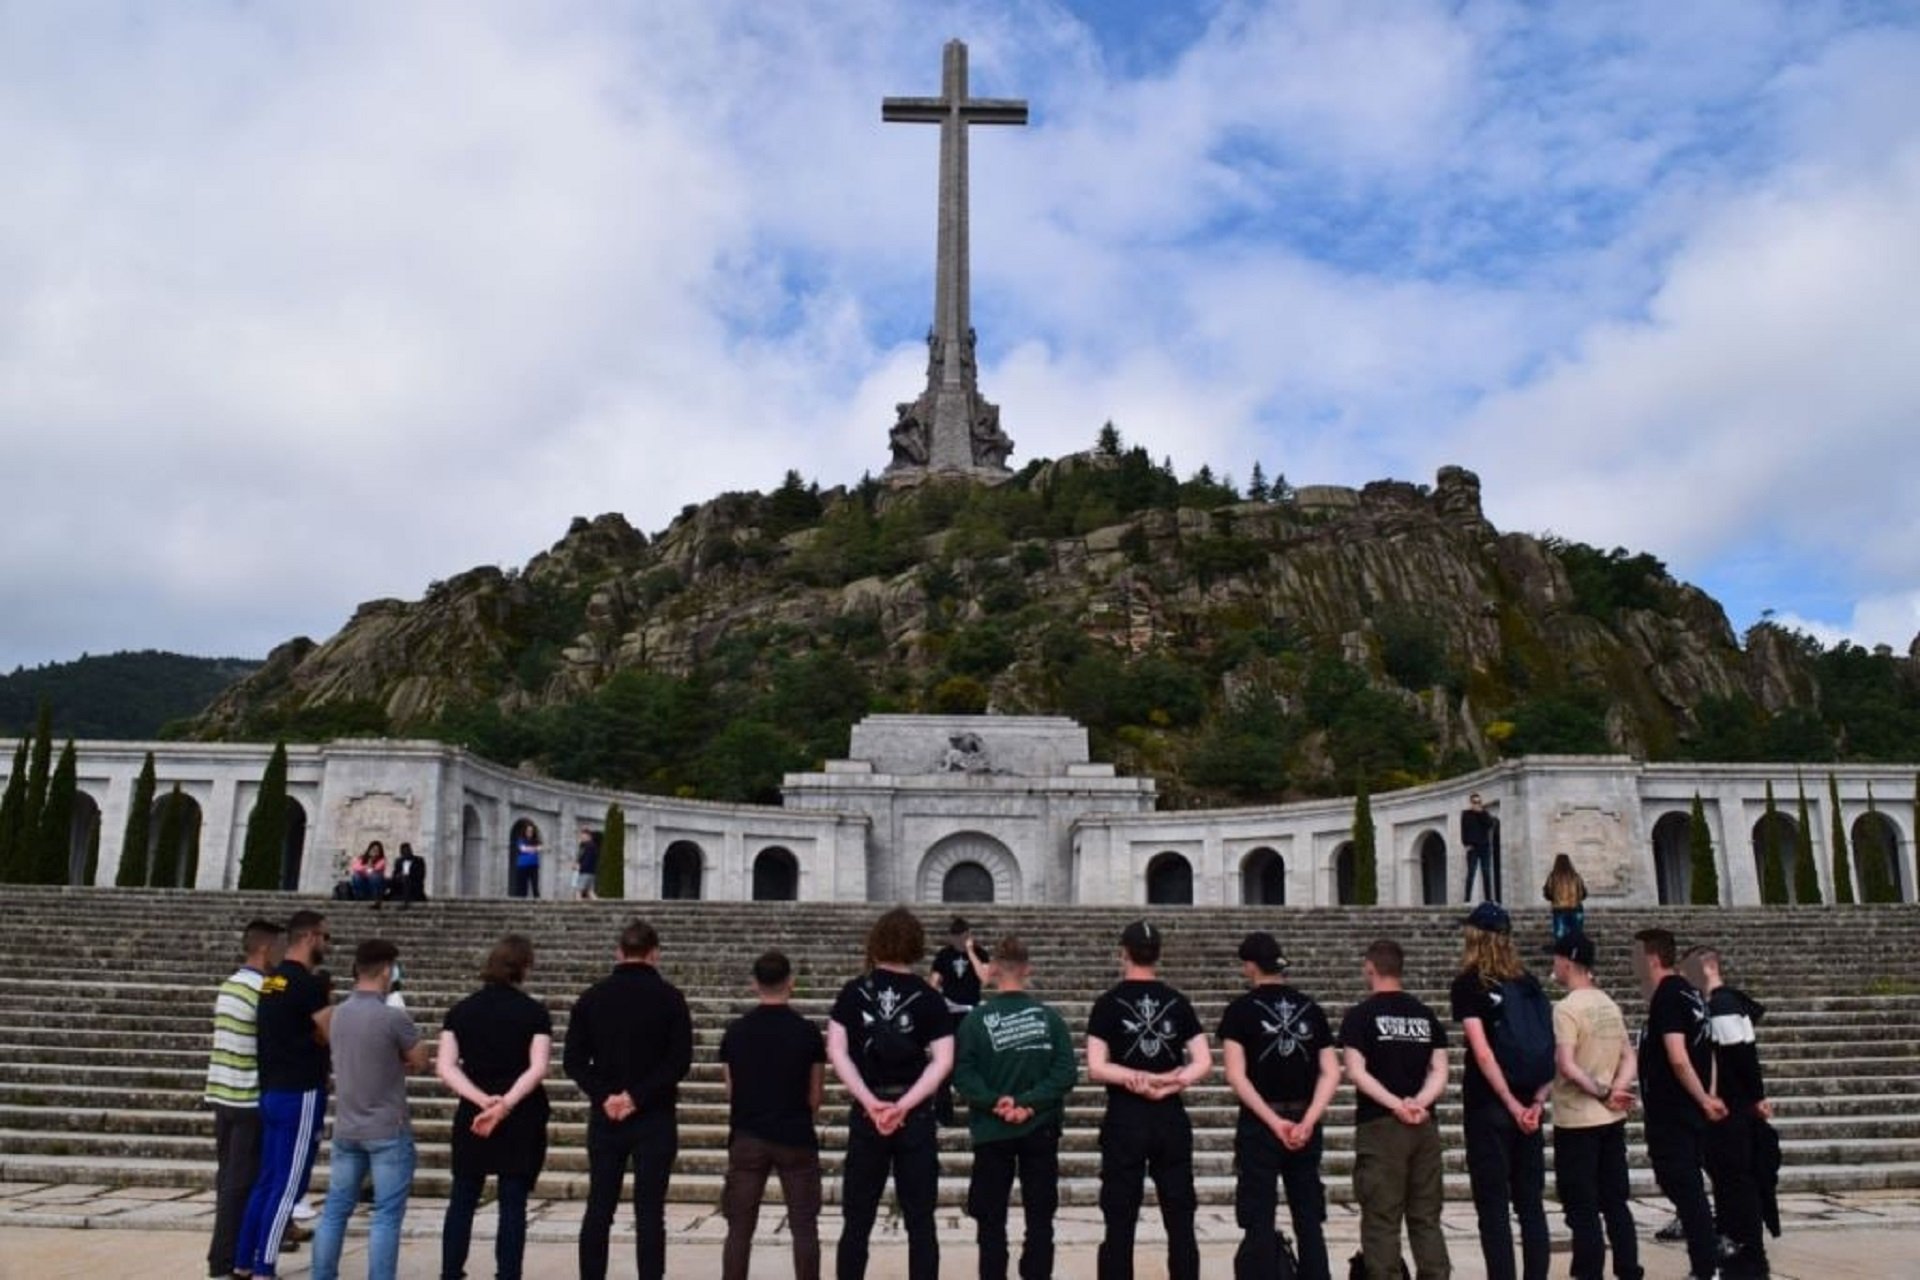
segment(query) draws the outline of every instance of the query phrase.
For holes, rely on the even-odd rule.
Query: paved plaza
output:
[[[58,1280],[109,1275],[122,1280],[188,1280],[203,1275],[206,1234],[212,1211],[211,1192],[0,1182],[0,1280]],[[1880,1280],[1920,1276],[1920,1191],[1853,1192],[1782,1197],[1783,1236],[1769,1244],[1775,1276],[1785,1280]],[[669,1205],[669,1273],[689,1279],[718,1276],[724,1225],[715,1211],[688,1205]],[[575,1275],[574,1236],[582,1205],[577,1201],[533,1201],[526,1272],[531,1278]],[[400,1270],[401,1280],[427,1280],[438,1275],[438,1229],[445,1201],[422,1198],[410,1203]],[[1063,1207],[1057,1218],[1061,1280],[1092,1278],[1101,1222],[1096,1208]],[[1643,1198],[1634,1205],[1643,1229],[1643,1259],[1649,1280],[1678,1280],[1687,1273],[1683,1249],[1652,1242],[1652,1232],[1668,1217],[1665,1202]],[[1202,1205],[1199,1224],[1205,1275],[1229,1276],[1237,1234],[1230,1207]],[[1456,1278],[1482,1277],[1470,1203],[1454,1203],[1444,1211]],[[943,1275],[973,1275],[972,1224],[957,1209],[940,1210]],[[779,1209],[769,1205],[762,1218],[752,1275],[769,1278],[791,1275]],[[884,1218],[876,1232],[870,1276],[877,1280],[906,1276],[905,1239],[897,1221]],[[1338,1260],[1357,1248],[1357,1215],[1349,1205],[1331,1205],[1328,1239]],[[1141,1225],[1140,1280],[1164,1277],[1151,1207]],[[491,1272],[490,1205],[477,1218],[470,1276]],[[358,1231],[350,1240],[342,1274],[364,1275],[364,1235]],[[310,1274],[306,1247],[284,1257],[281,1275],[297,1280]],[[1565,1233],[1556,1216],[1555,1275],[1565,1274]],[[839,1217],[829,1210],[823,1221],[829,1266]],[[616,1245],[631,1241],[630,1221],[616,1223]],[[614,1275],[632,1258],[616,1247]],[[364,1207],[355,1224],[364,1230]]]

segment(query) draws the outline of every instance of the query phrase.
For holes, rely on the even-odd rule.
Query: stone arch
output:
[[[991,904],[995,897],[995,883],[991,872],[980,863],[969,860],[953,864],[943,876],[941,902],[951,904]]]
[[[1146,902],[1150,905],[1191,905],[1194,900],[1193,868],[1191,862],[1182,854],[1169,850],[1156,854],[1148,862],[1145,873]]]
[[[691,840],[682,839],[671,842],[664,851],[661,863],[660,898],[664,900],[699,900],[702,896],[706,856],[703,847]]]
[[[170,790],[154,799],[149,826],[149,883],[152,887],[173,888],[190,888],[194,886],[199,858],[203,816],[199,801],[183,790],[177,793]],[[171,851],[161,849],[161,841],[166,823],[168,806],[177,800],[180,806],[178,818],[179,845]]]
[[[1893,891],[1894,900],[1911,901],[1913,886],[1907,882],[1899,828],[1885,813],[1875,810],[1860,815],[1852,825],[1850,838],[1855,864],[1855,893],[1864,901],[1864,889],[1867,883],[1867,868],[1877,861],[1887,884]]]
[[[92,884],[96,875],[101,829],[101,810],[98,801],[85,790],[76,790],[70,824],[66,884],[83,886]]]
[[[1242,902],[1246,905],[1282,906],[1286,904],[1286,869],[1284,860],[1274,848],[1262,846],[1249,851],[1241,863]]]
[[[934,843],[923,859],[917,881],[917,901],[944,902],[949,873],[964,863],[975,863],[987,872],[992,882],[992,902],[1017,903],[1022,900],[1022,879],[1017,859],[1003,842],[982,832],[968,831],[950,834]]]
[[[782,846],[770,846],[757,853],[752,869],[751,898],[756,901],[792,901],[798,898],[799,876],[798,862],[792,851]]]
[[[1354,846],[1352,841],[1342,841],[1334,850],[1332,860],[1335,902],[1339,905],[1353,905],[1356,898],[1356,875]]]
[[[460,847],[457,886],[460,893],[469,896],[476,896],[481,892],[484,881],[484,868],[486,857],[484,828],[479,811],[473,804],[469,803],[462,806]]]
[[[1420,875],[1421,901],[1428,906],[1445,906],[1448,902],[1448,879],[1447,850],[1444,836],[1434,830],[1427,830],[1415,841],[1415,861]]]
[[[1788,901],[1793,901],[1794,867],[1799,831],[1797,822],[1787,814],[1776,811],[1771,814],[1763,814],[1752,826],[1751,839],[1757,880],[1764,894],[1766,859],[1770,856],[1777,860]]]
[[[300,887],[304,850],[309,828],[309,821],[306,807],[289,795],[286,799],[286,829],[281,855],[277,888],[283,891],[297,891]]]
[[[1684,811],[1668,811],[1654,823],[1651,835],[1657,897],[1660,905],[1684,905],[1691,901],[1691,814]]]

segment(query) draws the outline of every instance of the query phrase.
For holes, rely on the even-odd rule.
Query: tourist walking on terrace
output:
[[[1568,994],[1554,1005],[1553,1020],[1557,1070],[1552,1096],[1555,1184],[1572,1240],[1571,1277],[1575,1280],[1603,1280],[1608,1244],[1614,1254],[1614,1275],[1620,1280],[1638,1280],[1641,1275],[1636,1228],[1630,1204],[1629,1171],[1625,1134],[1627,1117],[1633,1105],[1637,1067],[1619,1005],[1594,982],[1595,946],[1583,933],[1571,933],[1554,941],[1553,977]]]
[[[1466,852],[1467,873],[1463,900],[1472,904],[1476,870],[1479,874],[1483,899],[1497,901],[1501,896],[1496,879],[1500,829],[1499,819],[1488,811],[1480,794],[1475,792],[1469,796],[1469,806],[1460,814],[1460,838]]]
[[[570,1015],[563,1056],[564,1071],[582,1090],[590,1104],[586,1139],[589,1168],[588,1202],[580,1226],[578,1265],[581,1280],[604,1280],[608,1267],[609,1234],[630,1162],[633,1166],[637,1273],[641,1280],[662,1280],[666,1273],[665,1201],[677,1148],[677,1087],[691,1067],[693,1029],[686,999],[658,970],[662,942],[654,926],[634,918],[620,932],[613,972],[578,997]]]
[[[1763,1005],[1724,981],[1720,953],[1710,946],[1697,946],[1688,950],[1679,967],[1684,976],[1705,996],[1713,1050],[1712,1092],[1727,1106],[1726,1118],[1706,1128],[1703,1151],[1705,1167],[1712,1180],[1717,1232],[1734,1246],[1721,1262],[1721,1275],[1732,1278],[1764,1277],[1770,1273],[1763,1237],[1761,1139],[1773,1115],[1758,1054],[1755,1026],[1766,1014]]]
[[[257,1012],[260,991],[267,972],[281,961],[286,931],[278,924],[256,918],[245,927],[241,940],[243,964],[219,986],[214,1005],[212,1043],[203,1098],[213,1111],[216,1161],[216,1209],[208,1256],[208,1276],[224,1280],[236,1274],[236,1245],[248,1201],[259,1168],[260,1128],[257,1044]]]
[[[867,937],[868,972],[844,985],[832,1007],[828,1029],[828,1059],[852,1100],[842,1184],[842,1232],[835,1267],[839,1280],[859,1280],[866,1272],[871,1231],[888,1178],[892,1177],[908,1239],[909,1280],[935,1280],[940,1266],[935,1223],[938,1167],[933,1095],[952,1070],[954,1047],[951,1017],[941,995],[915,972],[926,953],[924,929],[914,913],[901,906],[880,915]]]
[[[966,1210],[976,1221],[980,1280],[1007,1280],[1009,1254],[1007,1224],[1011,1191],[1017,1176],[1021,1190],[1025,1227],[1019,1270],[1020,1280],[1046,1280],[1054,1274],[1053,1222],[1058,1200],[1058,1155],[1064,1100],[1078,1080],[1078,1065],[1069,1026],[1057,1012],[1027,994],[1032,964],[1024,941],[1010,935],[998,943],[988,972],[996,993],[962,1022],[956,1036],[955,1087],[969,1105],[973,1160]]]
[[[817,1025],[792,1009],[793,969],[785,954],[768,950],[752,965],[752,987],[758,1005],[727,1027],[718,1049],[729,1108],[728,1164],[720,1206],[728,1224],[722,1260],[722,1280],[747,1280],[754,1231],[769,1173],[778,1173],[785,1205],[796,1280],[817,1280],[820,1274],[818,1223],[822,1192],[816,1119],[824,1097],[825,1042]]]
[[[497,1231],[494,1249],[496,1280],[520,1280],[524,1255],[527,1202],[545,1161],[550,1105],[543,1083],[551,1060],[553,1025],[547,1007],[521,989],[534,961],[534,948],[525,936],[510,933],[493,946],[480,973],[482,988],[454,1005],[444,1019],[435,1060],[438,1077],[458,1098],[451,1134],[452,1183],[442,1229],[442,1276],[452,1280],[465,1274],[473,1219],[488,1176],[496,1179]]]
[[[1362,973],[1371,994],[1348,1011],[1339,1031],[1346,1069],[1356,1094],[1353,1188],[1361,1210],[1361,1243],[1367,1280],[1397,1280],[1401,1273],[1401,1230],[1404,1223],[1420,1280],[1447,1280],[1450,1262],[1440,1219],[1444,1195],[1441,1139],[1434,1109],[1448,1084],[1447,1038],[1444,1026],[1431,1009],[1403,989],[1404,951],[1398,943],[1383,938],[1367,947]]]
[[[330,936],[323,915],[302,909],[288,919],[284,957],[262,980],[256,1018],[261,1131],[260,1170],[250,1194],[234,1254],[233,1268],[260,1277],[274,1277],[282,1239],[295,1203],[304,1193],[317,1150],[325,1115],[328,1062],[327,1040],[332,1013],[328,984],[313,972],[325,963]]]
[[[1642,1093],[1647,1154],[1660,1190],[1673,1203],[1682,1224],[1693,1276],[1713,1277],[1719,1264],[1718,1236],[1703,1174],[1704,1144],[1708,1127],[1727,1118],[1728,1106],[1707,1089],[1712,1070],[1713,1046],[1705,998],[1676,971],[1676,943],[1670,931],[1651,928],[1635,934],[1634,967],[1648,1004],[1645,1028],[1639,1042],[1638,1069]]]
[[[1276,1182],[1283,1182],[1298,1245],[1298,1273],[1302,1280],[1329,1280],[1330,1268],[1324,1235],[1325,1195],[1321,1171],[1323,1142],[1320,1125],[1341,1081],[1341,1070],[1327,1017],[1317,1001],[1288,984],[1286,961],[1274,936],[1258,931],[1244,938],[1238,953],[1249,990],[1227,1006],[1217,1032],[1225,1057],[1225,1076],[1240,1105],[1234,1141],[1236,1219],[1244,1234],[1233,1264],[1236,1280],[1269,1280],[1279,1274]]]
[[[1587,896],[1587,888],[1566,852],[1557,855],[1548,877],[1543,886],[1543,896],[1551,907],[1552,933],[1555,940],[1584,931],[1584,902]]]
[[[601,834],[583,825],[580,829],[575,864],[575,872],[573,885],[576,897],[582,900],[595,899],[598,868],[601,851]]]
[[[955,1028],[980,1003],[982,982],[986,975],[990,954],[975,947],[971,926],[963,917],[953,916],[948,925],[948,943],[935,952],[927,980],[944,997]],[[957,1123],[953,1101],[953,1081],[949,1076],[936,1096],[936,1120],[944,1127]]]
[[[1153,1178],[1167,1239],[1170,1280],[1198,1280],[1199,1267],[1192,1160],[1192,1128],[1181,1094],[1211,1073],[1212,1059],[1205,1033],[1188,998],[1156,977],[1163,941],[1161,932],[1144,920],[1129,924],[1120,937],[1121,982],[1096,999],[1088,1019],[1086,1052],[1090,1080],[1106,1086],[1107,1108],[1100,1132],[1100,1205],[1104,1227],[1096,1271],[1102,1280],[1130,1280],[1133,1274],[1134,1237],[1148,1175]]]
[[[361,941],[354,954],[354,989],[333,1013],[329,1038],[337,1094],[327,1193],[314,1234],[312,1280],[337,1280],[347,1224],[355,1208],[363,1180],[371,1174],[373,1206],[367,1249],[369,1280],[394,1280],[397,1274],[401,1229],[416,1163],[406,1090],[406,1073],[425,1071],[429,1051],[410,1015],[387,1001],[397,969],[398,948],[391,941],[375,938]]]
[[[1555,1048],[1551,1005],[1537,980],[1524,969],[1513,946],[1509,913],[1498,903],[1479,904],[1463,922],[1463,964],[1450,989],[1451,1012],[1462,1031],[1466,1055],[1462,1101],[1468,1173],[1475,1205],[1481,1249],[1490,1280],[1512,1280],[1516,1275],[1511,1217],[1519,1219],[1523,1280],[1546,1280],[1551,1242],[1544,1203],[1545,1165],[1544,1109],[1555,1075]]]

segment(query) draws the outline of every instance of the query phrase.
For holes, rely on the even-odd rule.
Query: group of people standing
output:
[[[1025,1280],[1050,1276],[1064,1102],[1080,1078],[1074,1036],[1062,1015],[1032,996],[1033,958],[1018,935],[981,949],[962,919],[926,974],[926,932],[912,910],[897,906],[870,927],[863,971],[839,988],[824,1031],[791,1008],[794,968],[777,950],[752,961],[753,1008],[728,1024],[718,1050],[730,1110],[723,1276],[744,1279],[767,1180],[781,1179],[796,1277],[821,1274],[819,1117],[829,1065],[850,1099],[835,1272],[843,1280],[865,1275],[871,1231],[891,1180],[908,1240],[908,1275],[927,1280],[939,1274],[937,1133],[943,1088],[964,1104],[974,1154],[967,1198],[983,1278],[1009,1275],[1008,1206],[1017,1182],[1026,1223],[1017,1272]],[[1575,1278],[1601,1277],[1609,1247],[1621,1280],[1641,1275],[1627,1188],[1626,1117],[1638,1097],[1645,1110],[1649,1163],[1680,1213],[1694,1276],[1764,1276],[1760,1186],[1770,1117],[1752,1033],[1759,1006],[1721,981],[1718,954],[1698,948],[1682,960],[1664,930],[1636,934],[1633,962],[1650,1002],[1636,1057],[1618,1005],[1594,984],[1595,944],[1571,930],[1554,941],[1553,976],[1568,994],[1552,1005],[1517,956],[1506,910],[1484,902],[1464,920],[1463,962],[1449,999],[1468,1051],[1463,1096],[1466,1155],[1488,1275],[1544,1280],[1548,1264],[1544,1145],[1549,1114]],[[242,935],[245,963],[217,992],[207,1098],[215,1108],[220,1185],[208,1275],[273,1277],[291,1206],[305,1195],[333,1077],[335,1115],[329,1192],[314,1236],[313,1276],[335,1280],[343,1235],[366,1177],[372,1181],[369,1275],[393,1276],[414,1161],[404,1076],[427,1068],[427,1045],[398,997],[399,949],[377,937],[357,946],[351,994],[334,1004],[321,970],[330,940],[323,916],[302,910],[282,926],[255,920]],[[1309,1280],[1330,1278],[1322,1165],[1325,1119],[1343,1078],[1355,1087],[1354,1188],[1361,1212],[1360,1270],[1377,1280],[1400,1276],[1403,1230],[1423,1280],[1451,1273],[1441,1225],[1443,1143],[1436,1112],[1448,1085],[1449,1036],[1441,1017],[1403,987],[1405,954],[1394,940],[1375,940],[1360,958],[1368,993],[1334,1026],[1319,1002],[1293,986],[1278,939],[1256,931],[1237,950],[1246,989],[1214,1028],[1239,1113],[1235,1134],[1236,1278],[1280,1276],[1283,1254]],[[638,1275],[668,1275],[665,1206],[678,1143],[677,1092],[694,1059],[694,1028],[687,1000],[661,972],[661,936],[637,918],[620,931],[612,970],[574,1002],[563,1043],[562,1068],[587,1098],[589,1189],[576,1249],[582,1278],[606,1276],[610,1227],[632,1170]],[[1085,1029],[1086,1074],[1107,1096],[1099,1137],[1102,1280],[1131,1277],[1146,1180],[1155,1186],[1172,1280],[1198,1280],[1192,1130],[1183,1095],[1214,1071],[1210,1038],[1189,998],[1158,976],[1164,934],[1144,919],[1118,937],[1118,982],[1094,1001]],[[529,940],[511,934],[491,948],[477,990],[445,1014],[434,1066],[455,1096],[451,1192],[442,1229],[442,1277],[463,1276],[476,1206],[490,1176],[497,1192],[496,1275],[520,1276],[528,1198],[546,1158],[553,1024],[544,1006],[521,990],[535,959]],[[1294,1240],[1275,1226],[1283,1186]]]

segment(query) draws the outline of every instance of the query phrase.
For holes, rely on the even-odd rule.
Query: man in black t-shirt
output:
[[[1727,1105],[1709,1093],[1706,1083],[1711,1077],[1713,1047],[1705,999],[1676,970],[1676,942],[1669,931],[1651,928],[1635,934],[1634,966],[1647,1000],[1647,1020],[1639,1045],[1638,1062],[1648,1157],[1660,1189],[1676,1207],[1685,1235],[1693,1275],[1713,1277],[1719,1264],[1718,1236],[1703,1176],[1702,1142],[1707,1125],[1726,1119]]]
[[[1450,1263],[1440,1220],[1444,1192],[1441,1141],[1434,1109],[1447,1084],[1447,1038],[1444,1026],[1431,1009],[1403,989],[1404,951],[1395,941],[1375,941],[1364,954],[1363,973],[1371,994],[1347,1012],[1339,1032],[1347,1074],[1356,1091],[1354,1192],[1361,1208],[1361,1242],[1369,1280],[1390,1280],[1400,1274],[1402,1221],[1422,1280],[1449,1275]]]
[[[721,1203],[728,1227],[723,1256],[723,1280],[746,1280],[753,1235],[769,1171],[778,1172],[792,1235],[795,1275],[804,1279],[820,1275],[820,1248],[817,1223],[821,1201],[820,1167],[815,1119],[823,1098],[825,1047],[819,1028],[791,1008],[792,966],[782,953],[770,950],[754,962],[752,985],[760,1004],[726,1028],[719,1050],[729,1102],[729,1158]]]
[[[949,943],[936,952],[929,973],[929,982],[945,999],[955,1027],[980,1003],[982,983],[991,955],[974,945],[970,923],[957,915],[950,920],[948,928]],[[936,1096],[936,1118],[941,1125],[950,1126],[956,1123],[950,1075]]]
[[[1481,794],[1474,793],[1469,796],[1469,806],[1460,813],[1460,838],[1466,854],[1467,873],[1464,897],[1467,902],[1473,902],[1473,889],[1476,871],[1480,874],[1482,900],[1498,901],[1501,896],[1497,875],[1500,821],[1487,809]]]
[[[1755,1026],[1766,1014],[1762,1004],[1723,981],[1720,952],[1710,946],[1693,946],[1679,964],[1682,973],[1706,998],[1713,1053],[1712,1092],[1729,1108],[1726,1118],[1707,1127],[1703,1149],[1704,1165],[1712,1180],[1717,1230],[1735,1245],[1735,1253],[1722,1260],[1721,1275],[1732,1278],[1764,1277],[1770,1273],[1763,1236],[1760,1141],[1772,1115],[1758,1053]]]
[[[323,915],[304,909],[289,917],[285,957],[262,982],[256,1025],[259,1076],[261,1129],[260,1165],[235,1248],[234,1265],[262,1277],[273,1277],[294,1201],[300,1197],[310,1175],[324,1123],[329,1062],[330,988],[314,971],[325,962],[330,936]]]
[[[1143,920],[1125,928],[1120,940],[1122,981],[1094,1001],[1087,1026],[1087,1061],[1090,1080],[1107,1086],[1107,1109],[1101,1129],[1100,1205],[1105,1226],[1096,1269],[1100,1280],[1129,1280],[1133,1273],[1133,1243],[1144,1192],[1144,1177],[1152,1175],[1168,1240],[1170,1280],[1198,1280],[1199,1268],[1192,1161],[1192,1131],[1181,1094],[1211,1071],[1211,1054],[1203,1028],[1186,996],[1156,978],[1163,940],[1159,931]]]
[[[893,1179],[909,1241],[909,1280],[935,1280],[940,1267],[935,1218],[938,1179],[937,1134],[931,1099],[952,1070],[954,1054],[953,1025],[943,997],[913,971],[925,955],[925,935],[917,916],[900,906],[879,917],[867,938],[868,973],[845,984],[833,1006],[828,1027],[828,1059],[853,1100],[843,1172],[841,1233],[835,1266],[839,1280],[856,1280],[865,1275],[870,1234],[888,1178]]]
[[[1340,1067],[1326,1015],[1317,1002],[1287,983],[1287,963],[1274,936],[1258,931],[1245,937],[1238,952],[1250,990],[1227,1006],[1217,1032],[1225,1056],[1227,1081],[1241,1104],[1235,1136],[1236,1177],[1235,1208],[1243,1238],[1234,1260],[1236,1280],[1269,1280],[1278,1273],[1275,1185],[1282,1180],[1298,1244],[1299,1275],[1304,1280],[1330,1280],[1323,1225],[1326,1214],[1321,1168],[1323,1143],[1319,1125],[1340,1083]]]

